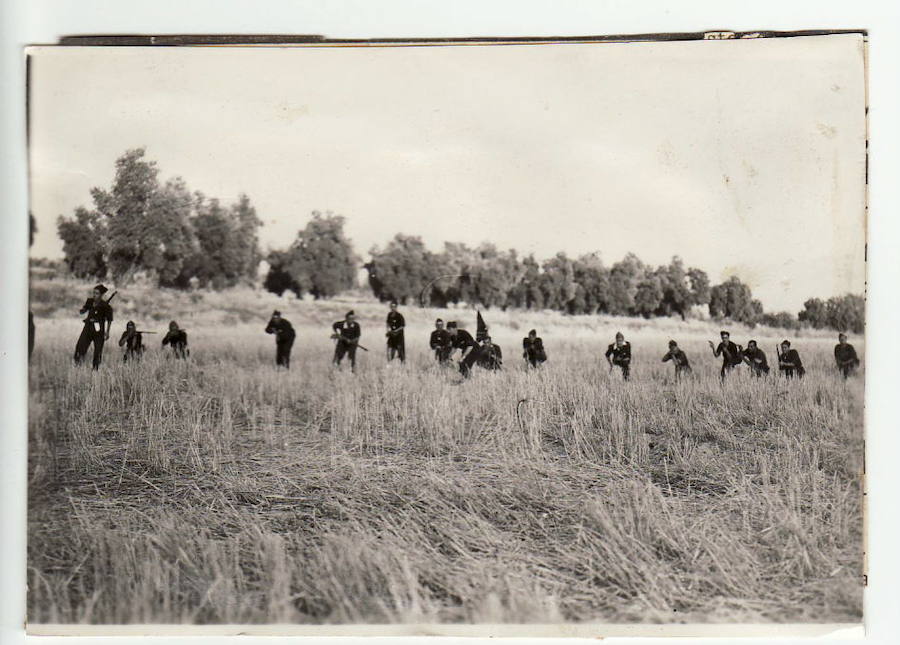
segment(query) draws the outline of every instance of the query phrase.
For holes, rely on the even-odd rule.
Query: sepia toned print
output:
[[[864,582],[863,469],[866,147],[864,34],[846,33],[803,37],[359,47],[50,47],[29,49],[31,212],[29,415],[28,618],[30,624],[189,625],[860,623]]]

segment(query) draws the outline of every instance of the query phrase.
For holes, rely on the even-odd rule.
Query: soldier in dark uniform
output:
[[[397,311],[397,302],[393,300],[390,304],[390,311],[387,315],[386,324],[387,330],[386,334],[387,340],[387,345],[388,361],[393,360],[396,356],[400,359],[401,363],[405,363],[405,339],[404,335],[405,321],[404,316]]]
[[[434,351],[435,357],[440,365],[445,365],[448,361],[453,348],[452,345],[452,339],[449,332],[444,327],[444,323],[442,319],[438,318],[435,323],[435,330],[431,332],[429,343],[430,348]]]
[[[125,351],[123,355],[123,362],[127,362],[130,358],[133,362],[141,359],[145,348],[142,339],[142,334],[136,330],[135,322],[131,321],[127,321],[126,328],[117,344],[121,347],[125,346]]]
[[[281,312],[275,309],[265,330],[266,334],[274,334],[276,342],[276,366],[282,366],[289,370],[291,349],[295,339],[295,332],[290,322],[281,317]]]
[[[801,378],[805,375],[805,370],[802,364],[799,354],[796,349],[791,349],[791,344],[788,340],[784,340],[781,344],[781,352],[779,355],[779,370],[783,373],[785,377],[789,379],[793,378],[796,372],[797,378]]]
[[[631,347],[629,342],[625,341],[624,336],[621,332],[617,332],[614,343],[610,344],[605,354],[606,359],[610,366],[610,370],[614,366],[619,366],[622,370],[624,380],[629,380],[630,374],[631,352]]]
[[[113,311],[108,302],[103,300],[103,296],[108,290],[104,285],[98,284],[93,290],[93,296],[87,299],[80,311],[81,314],[87,314],[81,334],[76,344],[74,360],[77,365],[83,361],[89,347],[93,344],[93,360],[92,365],[94,370],[98,370],[101,362],[104,343],[109,337],[109,331],[113,318]]]
[[[447,322],[447,330],[451,338],[451,356],[458,348],[461,352],[460,357],[460,361],[464,360],[470,353],[478,348],[478,344],[469,332],[464,329],[458,329],[458,323],[454,321]]]
[[[743,361],[747,363],[751,368],[753,374],[758,378],[768,374],[770,370],[765,353],[759,348],[755,340],[750,340],[746,349],[742,353]]]
[[[730,333],[724,330],[720,332],[721,343],[717,346],[714,346],[712,341],[708,341],[715,357],[722,356],[723,362],[720,374],[720,379],[724,381],[725,375],[735,367],[743,362],[743,357],[742,348],[738,345],[730,341]]]
[[[502,366],[502,350],[500,346],[493,343],[490,336],[485,336],[482,340],[480,345],[476,342],[474,347],[460,362],[460,371],[463,376],[467,378],[470,376],[472,368],[476,365],[484,369],[491,371],[501,370]],[[460,330],[462,334],[465,330]]]
[[[854,347],[850,344],[846,342],[847,338],[846,334],[840,333],[838,338],[839,342],[834,349],[834,354],[837,367],[845,380],[859,367],[860,363]]]
[[[170,345],[172,351],[172,355],[177,359],[186,359],[189,354],[187,334],[185,330],[180,329],[176,321],[169,322],[169,329],[162,341],[162,346]]]
[[[528,336],[523,339],[523,357],[532,368],[537,368],[547,360],[547,356],[544,348],[542,339],[537,336],[537,331],[533,329],[529,331]]]
[[[334,366],[339,366],[344,356],[348,356],[351,364],[351,371],[355,372],[356,356],[356,352],[361,334],[361,329],[359,324],[355,320],[355,314],[352,310],[346,313],[345,319],[334,323],[332,327],[334,333],[331,337],[337,340],[333,360]]]
[[[662,358],[662,362],[672,361],[675,366],[675,375],[677,381],[683,373],[691,373],[691,368],[687,356],[677,345],[676,341],[670,340],[668,344],[668,352]]]

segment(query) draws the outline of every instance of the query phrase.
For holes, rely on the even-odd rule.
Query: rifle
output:
[[[366,347],[362,346],[358,341],[353,341],[346,338],[338,334],[332,334],[330,339],[336,340],[340,340],[348,344],[355,346],[364,351],[370,351]]]
[[[136,330],[135,333],[146,334],[156,334],[159,332],[152,331]]]

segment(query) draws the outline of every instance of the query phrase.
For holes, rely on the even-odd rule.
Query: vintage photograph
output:
[[[859,624],[865,581],[864,412],[867,164],[866,34],[862,32],[783,34],[718,32],[635,38],[192,46],[49,46],[28,48],[28,139],[30,196],[27,593],[28,625]]]

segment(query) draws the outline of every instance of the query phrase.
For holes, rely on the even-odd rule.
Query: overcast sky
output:
[[[713,283],[737,274],[769,310],[798,310],[806,298],[864,291],[864,229],[865,95],[861,36],[848,35],[802,38],[656,43],[503,46],[234,48],[40,48],[31,50],[31,207],[39,225],[32,256],[62,257],[54,220],[90,202],[89,188],[111,185],[115,159],[128,148],[144,146],[165,179],[180,174],[192,189],[229,201],[245,191],[265,223],[260,236],[264,249],[286,247],[315,209],[345,215],[349,235],[362,255],[399,232],[419,235],[436,251],[445,241],[490,242],[544,259],[560,251],[575,255],[598,250],[608,265],[632,251],[652,265],[667,262],[674,254],[709,273]]]

